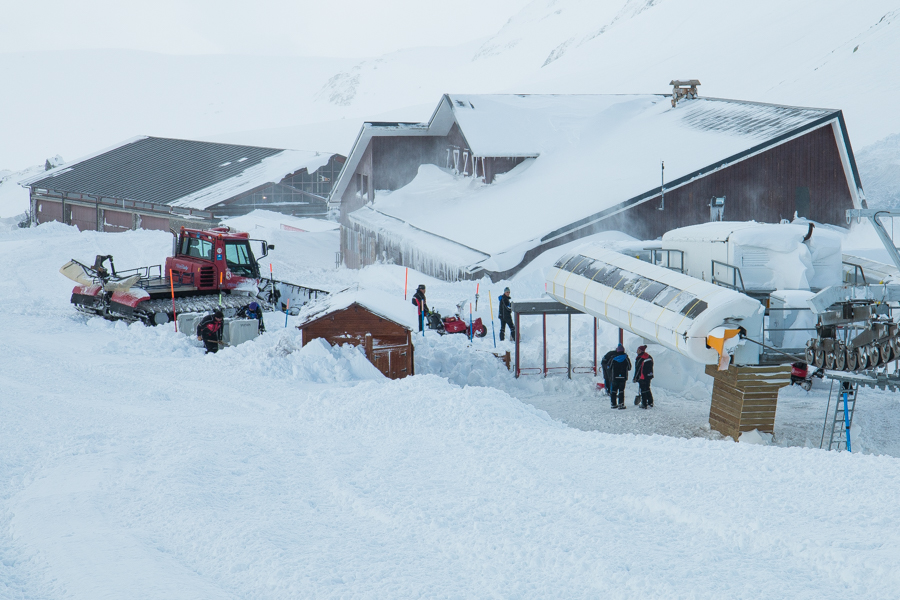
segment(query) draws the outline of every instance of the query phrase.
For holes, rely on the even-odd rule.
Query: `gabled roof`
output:
[[[373,313],[408,329],[412,329],[418,326],[416,309],[410,302],[399,297],[395,297],[377,290],[369,289],[351,288],[324,297],[314,302],[305,305],[300,314],[301,323],[297,327],[302,327],[333,313],[346,309],[354,304],[358,304]]]
[[[331,203],[339,202],[371,139],[380,136],[446,136],[455,122],[476,157],[537,157],[548,153],[604,151],[610,159],[606,164],[613,175],[621,173],[620,164],[632,165],[636,155],[657,154],[652,161],[666,160],[667,181],[698,170],[719,160],[765,144],[775,145],[790,137],[839,119],[844,128],[840,110],[785,106],[744,101],[708,98],[681,101],[673,110],[669,95],[609,95],[445,94],[427,123],[364,123],[331,196]],[[848,179],[861,187],[850,156]],[[673,156],[676,147],[684,147],[686,156]]]
[[[377,193],[373,203],[349,215],[350,221],[376,231],[384,227],[383,218],[376,223],[376,212],[396,220],[394,228],[406,227],[457,243],[491,257],[467,268],[503,271],[517,266],[526,250],[585,228],[633,206],[660,198],[663,160],[666,192],[765,151],[819,128],[833,128],[853,204],[860,206],[863,192],[840,110],[796,107],[709,98],[683,100],[673,109],[668,95],[445,95],[428,123],[386,128],[365,124],[331,199],[338,200],[373,135],[445,135],[456,122],[474,155],[532,157],[490,185],[452,175],[436,167],[422,166],[412,183],[391,193]],[[474,215],[464,228],[458,226],[458,215]]]
[[[311,173],[327,163],[332,155],[310,152],[166,138],[136,137],[111,148],[56,168],[19,183],[33,188],[191,208],[205,209],[230,198],[269,183],[276,183],[288,175],[305,168]]]

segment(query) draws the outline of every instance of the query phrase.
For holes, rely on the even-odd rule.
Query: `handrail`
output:
[[[651,255],[651,264],[664,267],[677,272],[684,274],[684,253],[682,250],[672,249],[650,249]],[[671,257],[672,253],[677,253],[679,256],[680,267],[673,267]],[[662,264],[661,255],[662,253],[666,253],[665,265]],[[660,256],[656,255],[660,252]]]
[[[867,285],[867,281],[865,276],[864,271],[862,266],[858,264],[852,263],[846,261],[842,261],[842,264],[853,267],[854,269],[854,286],[859,286],[859,276],[862,276],[863,285]]]
[[[712,259],[711,262],[711,282],[737,291],[746,292],[746,290],[740,269],[733,265]],[[715,270],[716,264],[732,270],[732,281],[730,284],[726,281],[718,280],[715,274]],[[737,284],[740,279],[740,288]]]

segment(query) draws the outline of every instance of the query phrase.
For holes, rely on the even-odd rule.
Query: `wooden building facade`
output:
[[[353,302],[349,306],[318,314],[311,320],[297,327],[302,333],[302,346],[312,340],[320,337],[332,345],[350,344],[363,347],[369,361],[388,378],[397,379],[415,374],[413,341],[410,328],[378,314],[357,302]]]
[[[182,226],[203,228],[218,225],[220,218],[244,214],[257,209],[307,216],[323,216],[328,212],[327,198],[343,166],[344,156],[286,150],[163,138],[139,137],[99,154],[53,168],[22,183],[30,189],[30,210],[32,224],[56,221],[75,226],[82,230],[118,232],[136,229],[172,230]]]
[[[647,109],[648,116],[635,124],[637,132],[666,129],[674,152],[711,158],[681,171],[664,170],[673,178],[646,184],[643,193],[611,202],[603,181],[622,177],[630,165],[609,163],[610,149],[605,148],[607,163],[597,163],[597,170],[573,168],[559,176],[584,185],[567,187],[584,198],[596,197],[603,209],[536,236],[523,238],[515,250],[522,259],[510,268],[485,269],[480,265],[493,254],[453,239],[451,228],[431,231],[394,210],[381,213],[375,199],[376,190],[398,190],[413,180],[422,164],[431,164],[490,185],[498,174],[508,172],[527,159],[544,160],[541,151],[565,146],[542,131],[530,137],[522,131],[547,121],[584,118],[582,134],[602,138],[605,133],[589,115],[589,100],[582,96],[571,115],[565,97],[517,97],[526,108],[507,114],[490,106],[495,96],[445,96],[428,123],[368,123],[363,127],[330,201],[341,208],[341,248],[345,266],[359,268],[381,261],[408,266],[445,280],[489,277],[495,280],[509,278],[545,250],[603,231],[620,231],[641,239],[656,239],[669,230],[712,220],[778,222],[798,217],[846,227],[845,210],[862,206],[864,194],[843,117],[840,110],[799,108],[728,100],[687,100],[667,114]],[[554,203],[566,198],[554,197],[552,187],[545,185],[510,208],[517,211],[530,210],[536,222],[554,221]],[[588,164],[576,143],[568,150],[580,165]],[[648,146],[668,146],[665,133]],[[455,241],[455,252],[434,251]],[[636,132],[631,153],[640,145],[641,135]],[[428,248],[416,243],[431,233]],[[726,147],[718,158],[708,149]],[[415,236],[405,235],[403,230],[417,230]],[[501,105],[515,105],[506,96]],[[576,137],[571,130],[558,135]],[[485,226],[483,240],[492,234]]]

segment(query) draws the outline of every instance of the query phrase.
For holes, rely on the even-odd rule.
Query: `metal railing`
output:
[[[664,267],[678,272],[684,274],[684,251],[673,249],[650,249],[651,254],[650,259],[651,264]],[[672,255],[677,256],[677,266],[673,265]]]
[[[863,285],[867,285],[866,278],[862,266],[857,264],[848,262],[843,260],[841,264],[853,267],[853,285],[858,287],[861,278]],[[850,283],[849,281],[846,283]]]
[[[742,292],[746,290],[739,267],[715,260],[711,260],[711,282],[718,285]],[[723,279],[717,276],[717,266],[722,268],[726,273]],[[730,281],[728,281],[728,273],[730,273]]]

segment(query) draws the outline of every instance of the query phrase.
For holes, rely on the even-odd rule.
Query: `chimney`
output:
[[[676,107],[677,102],[683,98],[690,99],[694,99],[698,98],[697,86],[701,85],[700,80],[692,79],[690,80],[673,80],[669,82],[673,87],[671,104],[673,108]]]

